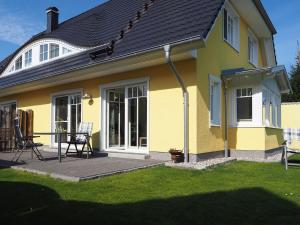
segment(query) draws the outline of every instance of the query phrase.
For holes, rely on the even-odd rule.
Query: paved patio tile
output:
[[[140,160],[134,159],[112,158],[106,157],[102,155],[98,155],[95,157],[88,159],[84,158],[72,157],[63,158],[61,163],[58,162],[57,156],[55,153],[47,152],[42,152],[43,156],[47,159],[44,161],[40,161],[36,159],[31,159],[30,152],[25,152],[22,156],[19,163],[13,163],[10,161],[13,157],[13,153],[0,153],[0,167],[10,167],[17,170],[20,170],[43,175],[48,175],[54,178],[70,181],[79,181],[93,179],[101,177],[106,176],[127,172],[139,169],[161,165],[165,162],[154,160]]]

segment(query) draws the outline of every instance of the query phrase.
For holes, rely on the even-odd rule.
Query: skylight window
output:
[[[40,45],[40,62],[47,60],[48,60],[48,44],[42,44],[44,45]]]
[[[31,49],[25,53],[25,67],[31,66],[32,62],[32,49]]]
[[[22,69],[22,56],[21,56],[16,60],[15,65],[15,70],[19,70]]]
[[[50,59],[54,58],[59,56],[59,45],[57,44],[50,44]]]

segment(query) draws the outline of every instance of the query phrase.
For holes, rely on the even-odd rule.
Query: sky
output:
[[[77,15],[93,7],[105,2],[105,0],[0,0],[0,61],[12,53],[32,36],[45,29],[46,23],[45,9],[51,6],[57,6],[60,10],[60,22]],[[280,0],[262,0],[263,3],[270,17],[278,32],[278,33],[275,37],[275,42],[278,64],[285,65],[288,70],[290,70],[291,65],[295,63],[295,58],[297,50],[297,40],[300,40],[300,22],[298,14],[300,9],[300,0],[288,0],[284,1]]]

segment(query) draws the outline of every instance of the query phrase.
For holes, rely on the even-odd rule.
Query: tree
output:
[[[288,94],[284,94],[282,97],[282,102],[300,102],[300,50],[298,50],[298,53],[296,59],[296,64],[292,66],[292,70],[291,70],[289,79],[293,92],[293,93]]]

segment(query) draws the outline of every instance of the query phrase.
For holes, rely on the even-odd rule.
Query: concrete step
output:
[[[108,156],[109,157],[116,158],[120,158],[135,159],[144,160],[149,159],[149,155],[143,154],[132,153],[120,152],[107,152]]]

